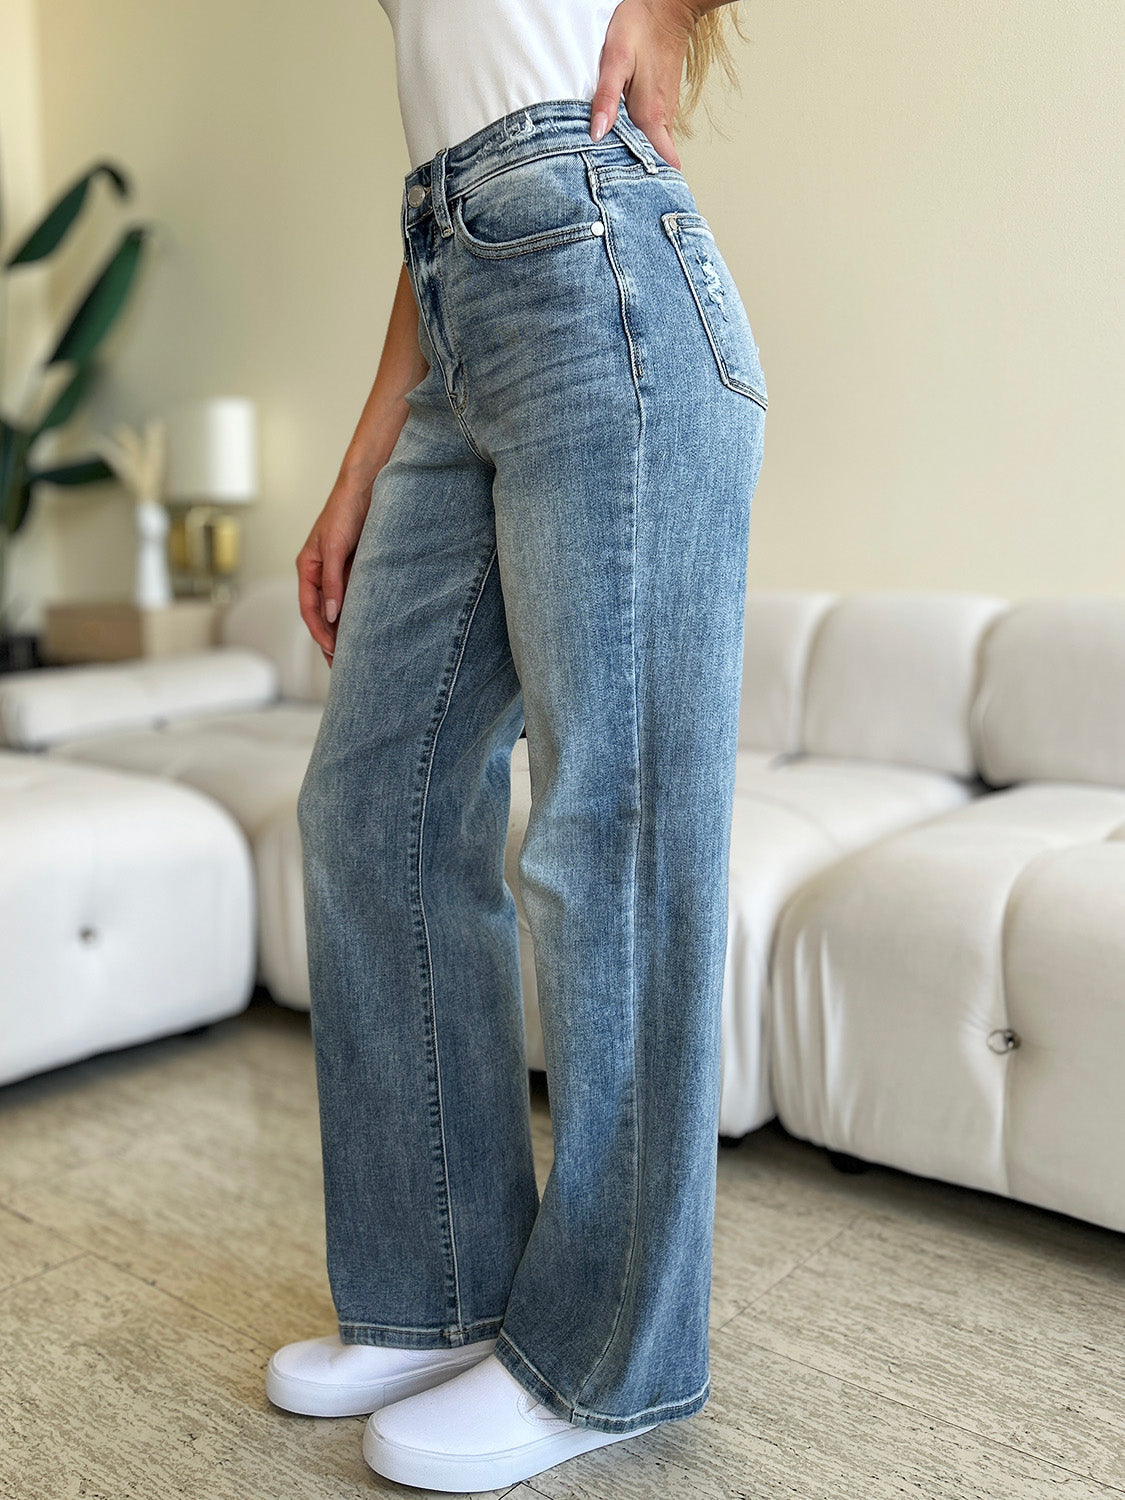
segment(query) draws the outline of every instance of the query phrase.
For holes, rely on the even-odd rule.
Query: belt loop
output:
[[[445,170],[448,147],[441,147],[433,158],[431,177],[431,193],[433,210],[443,237],[447,237],[453,233],[452,225],[446,195],[446,179]]]
[[[642,131],[623,112],[623,98],[619,102],[618,113],[612,128],[616,131],[625,145],[642,164],[647,172],[654,173],[658,170],[655,158],[655,150]]]

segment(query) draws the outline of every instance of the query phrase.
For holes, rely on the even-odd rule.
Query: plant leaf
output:
[[[67,358],[81,364],[88,360],[107,333],[124,305],[137,270],[144,240],[149,232],[144,226],[137,226],[126,231],[90,287],[52,353],[45,362],[48,366]]]
[[[91,457],[72,461],[54,468],[29,472],[27,478],[30,485],[43,481],[66,486],[77,486],[116,478],[112,469],[101,458]]]
[[[63,192],[5,263],[8,268],[41,260],[52,253],[66,236],[82,209],[92,182],[98,175],[105,174],[121,198],[127,197],[130,191],[129,181],[120,168],[108,161],[101,161],[93,165],[69,188]]]
[[[31,435],[0,417],[0,531],[13,532],[22,520],[21,491],[26,481],[26,455]]]
[[[17,534],[24,524],[30,512],[31,502],[31,487],[25,478],[17,487],[13,500],[9,528],[10,534]]]
[[[89,457],[71,461],[48,469],[32,471],[27,468],[26,456],[33,435],[9,423],[0,416],[0,530],[14,535],[25,522],[30,511],[33,485],[41,481],[67,486],[78,486],[116,478],[112,470],[101,458]]]
[[[77,368],[70,379],[60,392],[40,422],[36,424],[31,433],[32,440],[47,430],[61,426],[69,420],[92,386],[99,372],[99,367],[95,360],[89,360]]]

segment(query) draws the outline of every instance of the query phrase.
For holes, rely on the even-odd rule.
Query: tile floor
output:
[[[359,1451],[363,1419],[319,1420],[282,1415],[262,1395],[263,1366],[277,1344],[332,1329],[333,1312],[324,1271],[315,1087],[307,1018],[258,997],[245,1014],[196,1036],[164,1040],[0,1089],[0,1495],[6,1500],[308,1500],[422,1492],[384,1482],[366,1469]],[[564,1500],[891,1500],[1018,1500],[1125,1496],[1125,1238],[1110,1231],[984,1194],[879,1168],[855,1177],[835,1173],[821,1150],[789,1137],[775,1122],[720,1155],[712,1329],[713,1395],[703,1413],[550,1470],[508,1494]],[[549,1167],[552,1140],[546,1103],[538,1089],[533,1119],[541,1179]]]

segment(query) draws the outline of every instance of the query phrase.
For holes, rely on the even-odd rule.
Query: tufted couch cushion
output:
[[[824,869],[793,896],[779,922],[772,972],[772,1080],[777,1111],[786,1128],[803,1138],[908,1171],[1013,1196],[1125,1231],[1119,1145],[1125,1124],[1120,1062],[1125,1046],[1125,790],[1061,783],[1032,783],[989,795],[869,846]],[[1010,1050],[1003,1035],[1010,1029],[1019,1040]]]
[[[971,729],[982,776],[994,786],[1045,778],[1125,787],[1125,597],[1035,599],[1013,604],[983,641],[980,683],[971,713]]]
[[[205,794],[237,821],[249,842],[257,876],[259,945],[256,975],[281,1003],[308,1008],[309,996],[301,882],[301,851],[295,818],[296,802],[323,711],[318,703],[292,701],[271,703],[250,713],[209,714],[155,728],[75,739],[49,748],[50,758],[97,765],[177,782]]]
[[[210,712],[258,709],[277,698],[279,676],[272,660],[259,652],[230,645],[164,658],[50,668],[7,674],[0,683],[0,743],[30,750],[82,736],[160,725]]]
[[[802,756],[786,764],[758,771],[741,770],[736,782],[731,838],[728,917],[727,968],[723,994],[721,1132],[736,1136],[758,1127],[776,1113],[769,1080],[770,1033],[769,962],[777,920],[790,896],[808,879],[853,850],[965,802],[972,795],[965,781],[912,767]]]
[[[272,702],[254,711],[242,713],[211,713],[157,727],[71,739],[48,749],[51,756],[175,780],[207,794],[233,815],[251,840],[280,807],[295,804],[323,711],[317,704],[294,702]]]
[[[962,593],[915,594],[887,592],[846,596],[826,612],[813,640],[809,662],[801,745],[806,754],[901,763],[964,778],[975,776],[976,769],[969,729],[969,711],[975,689],[980,639],[987,625],[1007,607],[1003,599]]]
[[[221,806],[190,788],[41,755],[0,750],[0,951],[4,956],[0,993],[0,1083],[236,1013],[247,1004],[253,984],[255,929],[253,868],[242,832]]]
[[[829,592],[788,590],[780,591],[749,591],[745,616],[742,688],[739,731],[739,766],[744,769],[766,765],[780,756],[799,752],[805,687],[811,647],[816,631],[836,597]]]

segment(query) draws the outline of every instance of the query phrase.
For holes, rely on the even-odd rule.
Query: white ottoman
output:
[[[244,1009],[253,989],[255,957],[255,878],[246,839],[232,817],[212,799],[194,790],[154,778],[82,765],[33,753],[0,750],[0,1084],[86,1057],[213,1021]]]

